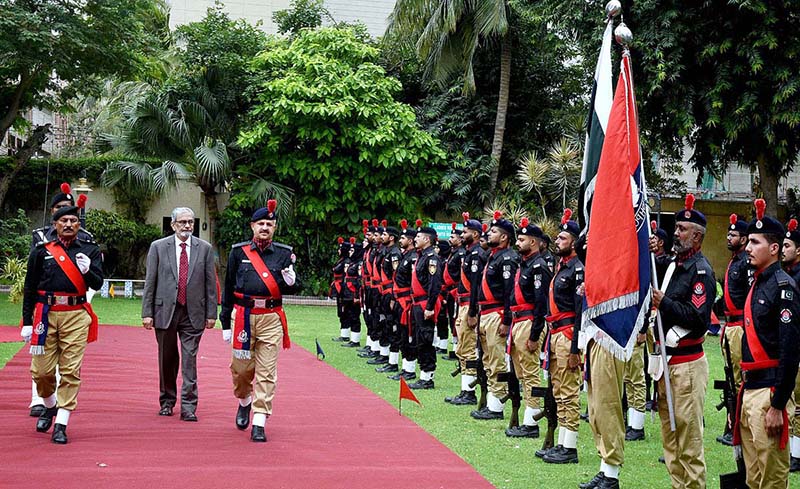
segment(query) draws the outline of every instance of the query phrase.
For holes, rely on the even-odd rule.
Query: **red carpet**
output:
[[[23,341],[20,335],[20,328],[15,326],[0,326],[0,343],[11,342],[19,342]]]
[[[49,434],[35,433],[35,420],[26,413],[30,395],[29,356],[25,348],[0,371],[0,420],[2,473],[0,487],[72,488],[101,487],[154,489],[158,487],[215,488],[414,488],[475,488],[492,486],[469,465],[387,403],[297,346],[280,354],[279,383],[273,416],[267,423],[268,444],[251,444],[248,431],[240,432],[234,426],[235,406],[228,367],[230,347],[222,342],[219,330],[208,331],[200,346],[198,423],[180,422],[178,415],[168,418],[157,416],[158,402],[157,348],[153,333],[134,327],[101,327],[99,342],[89,345],[84,362],[78,408],[70,420],[68,446],[52,445]]]

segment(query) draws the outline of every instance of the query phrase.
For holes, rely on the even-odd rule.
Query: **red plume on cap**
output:
[[[456,230],[457,224],[456,222],[452,222],[451,224],[451,228],[454,232]]]
[[[520,225],[521,228],[526,228],[529,224],[530,221],[529,220],[527,217],[523,217],[521,220]]]
[[[736,214],[731,214],[729,218],[730,223],[731,225],[735,225],[737,223],[738,219]]]
[[[494,220],[498,220],[502,218],[503,214],[502,211],[496,210],[498,211],[495,211],[493,216]]]
[[[796,219],[792,218],[793,219],[790,219],[787,225],[787,228],[789,232],[793,232],[797,229],[798,225],[798,221]]]
[[[368,227],[364,227],[363,230],[363,234],[365,235],[369,232]]]
[[[484,223],[482,225],[482,230],[484,233],[487,232],[488,228],[488,224]]]
[[[389,222],[385,219],[381,220],[381,223],[380,223],[382,227],[387,227],[388,223]]]
[[[76,203],[77,207],[81,208],[82,209],[84,208],[88,199],[87,195],[85,194],[80,194],[78,198]]]
[[[377,227],[378,225],[378,219],[372,219],[372,226],[373,226]]]
[[[354,237],[350,237],[349,240],[350,244],[352,245],[356,243],[356,238]]]
[[[337,241],[339,245],[343,244],[344,240],[344,238],[340,236],[340,237],[337,238]]]
[[[462,216],[464,220],[465,221],[469,220],[470,216],[469,212],[464,212],[463,211]]]
[[[369,220],[367,219],[363,219],[362,224],[363,227],[365,228],[369,226]]]
[[[416,227],[421,227],[422,225],[422,220],[420,219],[416,219],[415,223]]]
[[[695,196],[691,193],[686,195],[685,202],[685,209],[690,211],[693,210],[695,201]]]
[[[402,219],[400,222],[401,229],[404,231],[408,228],[408,223],[407,219]]]
[[[563,214],[561,221],[561,224],[566,224],[570,219],[572,215],[572,210],[569,208],[565,208]]]
[[[756,216],[757,220],[762,220],[764,217],[766,209],[766,203],[764,199],[758,199],[754,200],[754,204],[756,211]]]
[[[267,208],[270,213],[275,212],[275,211],[277,207],[277,201],[274,199],[269,199],[267,202]]]
[[[70,183],[65,182],[60,185],[60,189],[62,193],[66,194],[70,194],[71,192],[71,188],[69,184]]]
[[[654,220],[653,219],[650,223],[651,229],[653,232],[654,233],[657,231],[658,227],[657,222]]]

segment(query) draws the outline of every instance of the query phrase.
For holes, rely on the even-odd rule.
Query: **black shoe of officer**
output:
[[[459,393],[454,396],[446,396],[443,401],[447,403],[451,403],[455,400],[459,399],[464,395],[465,391],[460,391]]]
[[[379,365],[388,364],[389,360],[389,356],[384,356],[380,355],[376,357],[371,359],[366,362],[369,365]]]
[[[350,341],[346,343],[342,343],[340,346],[342,347],[349,348],[356,348],[360,347],[360,343],[358,342],[354,342]]]
[[[253,425],[251,431],[251,435],[250,439],[254,442],[260,442],[262,443],[267,441],[267,436],[266,438],[264,427]]]
[[[666,464],[665,459],[665,457],[664,456],[660,456],[658,460],[660,463],[665,464]]]
[[[331,340],[334,342],[349,342],[349,337],[333,337]]]
[[[434,380],[422,380],[420,379],[413,383],[409,384],[409,388],[413,390],[419,390],[434,389]]]
[[[547,454],[554,450],[560,449],[563,445],[555,445],[557,446],[550,447],[545,449],[545,448],[540,449],[535,452],[535,456],[539,458],[542,458]]]
[[[387,362],[387,364],[381,367],[375,368],[376,372],[381,373],[399,372],[399,368],[397,364],[388,364]]]
[[[603,481],[599,483],[596,487],[596,489],[619,489],[619,480],[615,478],[605,477]]]
[[[477,405],[477,399],[476,395],[474,391],[462,391],[461,395],[458,396],[449,402],[452,404],[455,405]]]
[[[388,377],[391,380],[399,381],[401,377],[405,379],[407,381],[416,379],[416,374],[413,372],[409,372],[403,371]]]
[[[578,456],[576,448],[567,448],[562,446],[560,450],[556,450],[545,455],[543,459],[546,463],[561,464],[578,463]]]
[[[66,425],[61,424],[57,422],[54,426],[53,431],[51,438],[51,442],[58,444],[66,444],[68,440],[67,441],[66,429]]]
[[[46,407],[42,404],[36,404],[38,405],[31,406],[29,414],[32,417],[40,417],[46,411]]]
[[[358,357],[363,358],[375,358],[379,356],[380,356],[380,352],[378,350],[374,351],[370,350],[371,351],[360,353],[358,353]]]
[[[502,411],[498,412],[492,411],[487,407],[484,407],[478,410],[473,410],[470,414],[471,417],[478,420],[486,420],[503,419],[504,417]]]
[[[595,489],[600,486],[598,485],[606,479],[604,473],[599,471],[589,482],[579,484],[579,489]]]
[[[589,421],[589,416],[587,411],[586,413],[584,413],[580,414],[580,419],[587,422]]]
[[[733,446],[733,441],[732,432],[729,432],[724,434],[717,437],[716,441],[726,446]]]
[[[43,414],[38,418],[36,425],[36,432],[47,432],[50,428],[53,422],[53,418],[56,416],[58,408],[55,406],[51,408],[47,408]]]
[[[645,440],[645,433],[644,429],[635,429],[631,427],[627,427],[625,437],[625,441],[636,441]]]
[[[791,458],[790,463],[790,467],[789,471],[792,472],[796,472],[800,471],[800,458],[792,457]]]
[[[538,425],[529,426],[527,425],[520,425],[515,427],[506,429],[505,433],[507,437],[511,437],[518,438],[516,437],[531,438],[538,438],[540,434]]]
[[[652,400],[647,400],[645,406],[645,412],[655,411],[656,409],[655,402]]]
[[[245,430],[248,426],[250,422],[250,415],[252,403],[245,406],[239,406],[237,411],[236,420],[236,427],[240,430]]]

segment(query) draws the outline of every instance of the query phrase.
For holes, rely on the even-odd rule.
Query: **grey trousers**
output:
[[[156,329],[155,333],[158,346],[158,352],[160,391],[159,402],[161,407],[175,407],[177,395],[177,378],[179,366],[182,375],[181,408],[181,413],[194,413],[196,409],[198,400],[196,357],[203,329],[196,329],[192,326],[185,306],[176,304],[172,320],[167,329]],[[180,356],[177,348],[180,341]]]

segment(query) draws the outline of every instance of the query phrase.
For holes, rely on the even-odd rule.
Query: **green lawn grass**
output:
[[[456,367],[454,362],[440,360],[436,369],[436,390],[416,392],[424,407],[405,401],[403,405],[403,413],[454,451],[499,488],[574,487],[592,477],[598,471],[599,463],[588,423],[581,423],[579,439],[580,464],[561,466],[549,465],[534,457],[533,452],[541,446],[541,439],[508,439],[503,433],[508,421],[477,421],[468,416],[471,407],[456,407],[443,402],[444,396],[458,393],[461,381],[448,375]],[[315,352],[314,340],[318,339],[326,354],[325,362],[371,390],[391,404],[397,406],[398,384],[377,373],[350,349],[341,348],[338,343],[331,342],[331,337],[338,334],[339,328],[334,307],[286,306],[292,340],[308,351]],[[651,422],[648,414],[646,441],[630,443],[626,446],[626,461],[621,474],[621,483],[624,487],[661,488],[670,486],[665,466],[657,461],[662,452],[658,417]],[[708,471],[707,483],[709,487],[717,487],[719,474],[732,471],[734,467],[730,449],[716,443],[715,438],[723,430],[724,414],[714,410],[720,394],[710,388],[707,393],[705,442]],[[101,323],[140,325],[140,300],[98,299],[92,301]],[[709,383],[722,376],[722,362],[716,339],[708,338],[706,350],[711,372]],[[20,308],[0,296],[0,324],[18,324]],[[20,347],[20,343],[0,343],[0,364],[4,364]],[[387,440],[387,448],[391,447],[391,440]],[[507,405],[506,416],[511,411]]]

